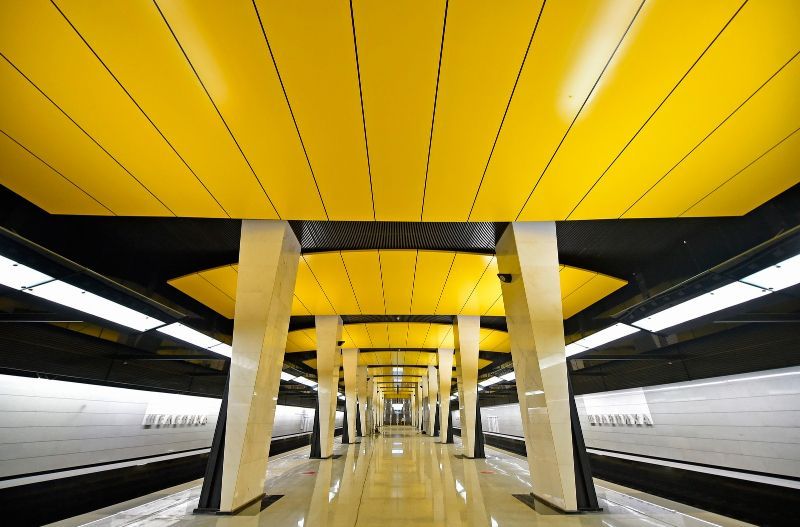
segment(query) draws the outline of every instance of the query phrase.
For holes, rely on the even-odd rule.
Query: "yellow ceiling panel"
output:
[[[383,280],[383,290],[387,314],[407,315],[411,313],[412,294],[414,289],[414,282],[416,269],[417,251],[395,251],[383,250],[379,252],[381,273]]]
[[[474,315],[481,315],[489,311],[496,302],[498,297],[502,295],[500,282],[497,276],[498,272],[496,258],[492,256],[486,268],[469,297],[461,309],[461,314]]]
[[[0,127],[5,133],[97,200],[105,207],[119,215],[135,215],[138,211],[145,215],[170,215],[170,211],[119,165],[25,79],[10,63],[0,58],[0,118]],[[18,174],[15,179],[26,177],[26,174]]]
[[[339,314],[357,314],[361,313],[340,253],[335,251],[330,253],[318,253],[306,255],[302,257],[306,262],[325,294],[332,304],[335,312]]]
[[[366,326],[363,324],[350,324],[343,326],[344,331],[343,332],[345,340],[346,340],[345,347],[365,348],[369,348],[373,347]]]
[[[296,295],[293,295],[293,298],[291,312],[292,315],[311,315],[311,313],[300,300]]]
[[[430,221],[464,221],[467,217],[520,67],[542,3],[518,0],[499,3],[469,0],[449,3],[443,52],[424,204],[423,219]]]
[[[300,260],[292,310],[292,315],[348,315],[361,313],[366,314],[383,314],[383,289],[392,307],[386,310],[389,314],[407,314],[398,311],[403,303],[409,301],[413,284],[412,314],[455,314],[504,316],[504,307],[497,277],[496,259],[492,256],[462,253],[458,254],[426,251],[391,251],[345,251],[329,253],[316,253],[303,256]],[[560,266],[560,277],[565,317],[578,312],[625,285],[625,281],[569,266]],[[236,265],[198,272],[230,298],[235,300],[236,286]],[[180,278],[169,283],[228,317],[234,312],[231,306],[221,307],[218,293],[202,287],[184,288]],[[427,323],[420,326],[412,324],[408,330],[408,347],[437,347],[424,337],[428,330]],[[358,342],[366,342],[376,330],[363,334]],[[357,347],[372,347],[389,345],[373,343],[369,346],[360,343]],[[358,299],[357,307],[350,286],[351,280]],[[595,280],[594,287],[582,288],[590,280]],[[380,336],[378,342],[388,342],[388,336]],[[441,297],[441,303],[438,310],[434,308]]]
[[[500,332],[500,336],[499,339],[492,343],[491,347],[486,349],[486,351],[492,351],[506,353],[510,353],[510,340],[508,334]]]
[[[208,280],[207,276],[217,270],[211,270],[201,273],[195,273],[171,280],[168,283],[189,296],[197,299],[202,298],[205,305],[224,316],[233,320],[235,311],[235,285],[233,289],[234,296],[229,295],[226,290],[221,289],[216,285]],[[230,270],[230,265],[224,267]]]
[[[571,267],[561,266],[561,269],[559,273],[560,284],[562,299],[567,297],[582,286],[587,282],[595,277],[597,273],[588,272],[582,269]]]
[[[579,312],[625,285],[627,282],[622,280],[597,273],[594,273],[594,276],[589,280],[562,299],[562,303],[563,317],[566,319]]]
[[[386,314],[383,293],[383,283],[379,256],[377,251],[343,251],[342,255],[360,307],[362,314]]]
[[[391,347],[395,347],[395,343],[399,343],[397,347],[407,347],[407,338],[409,330],[409,323],[393,323],[388,325],[388,339]]]
[[[257,5],[295,117],[307,151],[330,219],[335,220],[374,220],[370,176],[368,168],[351,15],[347,2],[323,2],[267,0],[256,0]]]
[[[407,346],[410,348],[419,348],[424,347],[426,334],[428,333],[430,324],[422,323],[410,323],[408,326],[408,331]]]
[[[469,219],[475,221],[499,217],[514,218],[520,211],[532,187],[595,85],[608,61],[641,5],[641,0],[603,0],[592,2],[552,2],[545,6],[510,106]]]
[[[309,359],[311,360],[306,360],[302,362],[313,369],[316,369],[316,363],[317,363],[316,359]]]
[[[798,89],[797,68],[783,70],[755,95],[757,89],[799,51],[800,43],[800,4],[794,0],[768,0],[760,2],[748,2],[724,32],[621,156],[612,166],[576,211],[575,219],[622,216],[629,206],[662,178],[656,189],[674,188],[649,194],[631,210],[631,217],[676,216],[718,183],[714,175],[723,172],[715,163],[725,164],[733,154],[752,155],[748,161],[764,150],[764,142],[774,143],[798,125],[797,98],[792,96]],[[692,170],[685,167],[709,148],[708,143],[718,143],[712,162],[701,170]],[[751,96],[754,96],[730,120],[714,131],[731,113]],[[725,135],[734,126],[745,132],[733,137]],[[711,136],[696,152],[691,150],[713,131]],[[750,127],[758,124],[762,125],[757,132]],[[773,119],[760,119],[762,112]]]
[[[439,301],[446,280],[455,257],[455,253],[447,252],[419,251],[412,298],[412,314],[433,314]]]
[[[370,323],[365,325],[373,347],[380,348],[387,348],[392,347],[389,341],[388,325],[384,323]]]
[[[392,364],[391,357],[391,353],[387,351],[377,351],[372,353],[374,362],[370,364],[381,364],[383,365],[388,364]]]
[[[336,314],[333,307],[321,288],[304,257],[301,257],[299,262],[295,287],[295,295],[309,312],[315,315],[329,315]]]
[[[236,291],[238,275],[238,266],[233,265],[229,265],[207,270],[209,271],[203,273],[203,278],[229,297],[232,301],[236,295]]]
[[[756,159],[790,134],[800,125],[800,99],[797,95],[800,84],[800,59],[795,58],[722,126],[638,201],[623,217],[647,217],[665,214],[680,215],[697,201],[698,197],[713,191],[716,187]],[[780,191],[800,181],[800,173],[796,170],[787,170],[782,181],[775,181]],[[800,11],[796,16],[800,21]]]
[[[479,359],[478,362],[478,368],[481,369],[482,369],[492,364],[492,361],[491,361],[484,359]]]
[[[352,2],[356,36],[358,44],[364,111],[368,138],[372,185],[377,220],[420,221],[431,123],[433,110],[445,7],[444,0],[417,0],[399,3],[358,0]]]
[[[483,328],[480,329],[480,341],[479,346],[481,350],[489,351],[493,351],[496,345],[501,342],[506,334],[505,332]]]
[[[786,173],[795,173],[800,162],[800,128],[789,137],[756,161],[732,176],[711,193],[686,211],[685,216],[704,216],[730,214],[744,214],[750,210],[754,201],[766,201],[774,196],[775,189],[780,190],[780,185],[786,184]]]
[[[457,253],[448,277],[441,294],[441,299],[434,314],[452,315],[461,314],[480,314],[481,310],[473,313],[462,313],[462,309],[489,266],[494,260],[494,256],[462,253]]]
[[[712,2],[697,2],[693,0],[665,0],[645,3],[621,46],[577,120],[544,173],[544,165],[533,171],[530,189],[533,193],[521,213],[519,220],[565,219],[585,193],[639,129],[741,5],[741,0],[723,0]]]
[[[210,9],[212,2],[178,2],[160,0],[158,5],[209,93],[266,190],[280,216],[286,218],[326,219],[326,215],[307,161],[252,2],[233,2],[225,5],[225,9]]]
[[[487,311],[481,314],[484,316],[504,316],[505,314],[504,305],[501,293],[487,310]]]
[[[101,2],[86,2],[75,0],[60,0],[56,3],[68,19],[150,118],[230,215],[235,217],[277,218],[277,213],[202,87],[154,3],[117,0]]]
[[[50,98],[168,207],[162,214],[188,216],[225,217],[225,212],[163,139],[158,132],[114,80],[62,16],[50,3],[35,1],[28,2],[12,1],[3,4],[0,19],[0,48],[5,56]],[[45,210],[63,213],[68,211],[69,203],[62,206],[56,204]],[[79,164],[81,152],[76,150],[73,154]],[[127,190],[124,184],[119,190],[122,194]],[[18,182],[24,187],[25,177]],[[132,178],[126,174],[117,177]]]
[[[431,348],[437,348],[450,327],[449,325],[437,324],[430,324],[428,329],[426,331],[425,339],[422,347]]]
[[[109,215],[113,213],[97,201],[83,190],[8,137],[5,133],[0,133],[0,184],[9,188],[13,187],[15,192],[44,210],[59,210],[67,214],[94,215]]]

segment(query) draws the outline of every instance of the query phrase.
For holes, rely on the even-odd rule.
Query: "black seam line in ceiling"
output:
[[[571,122],[536,181],[532,189],[523,203],[514,220],[518,220],[533,195],[539,184],[545,176],[549,168],[574,125],[577,121],[590,98],[616,54],[638,16],[644,4],[643,0],[635,13],[626,29],[593,85]]]
[[[374,194],[368,139],[367,128],[365,114],[363,94],[358,47],[354,13],[352,0],[350,0],[349,4],[351,23],[353,42],[355,61],[357,76],[359,93],[361,112],[367,167],[369,179],[373,220],[376,220],[376,214]]]
[[[509,110],[528,56],[543,13],[547,2],[544,0],[539,10],[532,32],[521,62],[506,105],[496,134],[494,139],[483,171],[470,208],[467,217],[467,222],[471,218],[476,203],[498,141],[502,131],[503,126]]]
[[[278,80],[294,126],[312,178],[314,182],[326,219],[330,219],[327,209],[324,202],[318,182],[303,139],[281,75],[266,32],[259,9],[255,0],[252,0],[252,4],[272,63]]]
[[[700,203],[720,189],[750,167],[756,163],[768,154],[788,140],[795,134],[800,131],[800,126],[785,137],[773,145],[724,181],[722,182],[682,212],[679,216],[683,216]]]
[[[228,218],[231,218],[230,214],[210,191],[205,184],[171,142],[167,138],[119,79],[111,70],[95,50],[88,42],[57,4],[54,0],[51,0],[51,3],[84,44],[96,58],[112,78],[142,114],[190,172]]]
[[[754,91],[748,96],[729,114],[692,148],[679,160],[660,177],[639,197],[627,208],[622,212],[618,218],[621,218],[654,189],[674,170],[682,163],[743,107],[771,81],[787,67],[800,53],[800,51],[798,51]],[[738,171],[726,181],[730,180],[741,172],[791,136],[793,132],[753,160],[742,169]],[[604,172],[599,177],[569,214],[566,219],[568,219],[594,187],[606,174],[613,164],[613,161]],[[725,183],[722,183],[680,214],[683,215],[695,205],[704,199],[709,195],[721,187]]]
[[[568,219],[586,197],[611,168],[633,142],[661,108],[689,75],[731,23],[747,3],[749,0],[745,0],[734,13],[731,17],[709,43],[658,105],[626,143],[592,185],[581,198],[578,203],[566,217],[565,220]]]
[[[146,186],[125,166],[115,157],[84,128],[76,121],[59,105],[30,78],[8,58],[4,54],[0,53],[3,59],[42,96],[50,103],[81,132],[139,185],[143,189],[164,207],[172,216],[176,216],[175,212],[170,209],[167,205]]]
[[[116,213],[109,208],[95,197],[90,194],[84,189],[55,168],[24,145],[22,144],[3,130],[0,129],[0,133],[4,135],[10,140],[16,144],[31,156],[39,161],[63,179],[96,203],[109,212],[112,216],[116,216]]]
[[[420,213],[420,221],[423,220],[429,170],[435,121],[436,111],[438,101],[438,97],[440,78],[444,47],[447,19],[449,4],[449,0],[446,0],[442,25],[442,29],[438,62],[431,122],[430,128],[425,170],[423,186],[422,201]]]
[[[191,60],[160,7],[157,0],[153,0],[153,3],[164,23],[165,24],[184,58],[190,67],[205,94],[230,136],[248,167],[252,175],[261,189],[278,218],[282,219],[281,215],[245,153],[232,130],[221,112]]]

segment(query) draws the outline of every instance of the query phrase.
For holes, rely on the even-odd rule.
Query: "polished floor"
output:
[[[283,496],[263,510],[256,506],[234,517],[191,515],[201,489],[196,482],[177,491],[137,502],[127,509],[113,508],[59,523],[59,527],[86,525],[93,527],[156,526],[306,527],[483,526],[489,527],[542,526],[588,526],[623,527],[631,526],[678,527],[744,526],[748,524],[596,480],[602,513],[563,516],[543,507],[533,510],[512,495],[531,493],[530,479],[525,458],[487,447],[486,460],[470,460],[459,457],[460,445],[442,445],[408,427],[386,427],[380,436],[363,439],[359,445],[337,445],[337,459],[308,460],[308,447],[270,459],[266,489],[267,494]]]

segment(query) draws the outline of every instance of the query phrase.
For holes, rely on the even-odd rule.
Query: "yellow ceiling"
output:
[[[355,220],[490,221],[741,215],[800,181],[799,163],[800,3],[795,0],[602,0],[587,2],[413,0],[408,2],[236,1],[218,10],[213,3],[184,0],[146,2],[57,0],[6,0],[0,8],[0,183],[52,213],[72,214]]]
[[[437,366],[436,354],[431,352],[366,351],[362,351],[359,355],[359,366],[382,365],[395,365],[403,368],[402,373],[407,373],[416,374],[420,371],[412,368],[419,367],[427,368],[428,365]],[[316,359],[309,359],[302,361],[311,368],[316,368]],[[479,359],[479,369],[491,364],[491,360]],[[388,373],[392,373],[390,368],[370,368],[370,375],[374,374],[376,370],[389,370]],[[343,371],[340,370],[340,377],[343,377]],[[286,357],[291,361],[291,356]]]
[[[298,269],[292,315],[357,315],[407,315],[412,314],[433,315],[505,315],[495,256],[465,253],[406,250],[383,250],[379,251],[346,251],[303,255]],[[229,318],[233,318],[238,267],[234,264],[191,274],[168,281],[171,285]],[[626,281],[578,268],[562,266],[560,272],[564,317],[569,317],[625,285]]]
[[[425,366],[437,363],[435,354],[422,351],[389,351],[389,348],[397,349],[408,348],[454,348],[452,325],[448,324],[413,322],[391,322],[389,323],[361,323],[344,325],[342,337],[344,341],[342,348],[377,348],[378,351],[360,352],[361,365],[398,363]],[[286,348],[287,353],[316,350],[316,333],[314,328],[289,331]],[[507,333],[503,331],[481,328],[480,333],[480,350],[510,353],[510,344]],[[394,360],[383,361],[376,359],[390,357]]]

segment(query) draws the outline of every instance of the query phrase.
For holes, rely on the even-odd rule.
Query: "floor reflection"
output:
[[[657,500],[640,493],[615,490],[612,485],[598,487],[598,496],[605,511],[597,514],[567,516],[540,514],[514,498],[513,494],[529,494],[531,487],[526,459],[487,447],[487,459],[475,460],[458,457],[461,445],[443,445],[409,427],[383,427],[382,434],[361,440],[358,444],[336,446],[337,459],[309,460],[307,448],[271,459],[265,492],[284,496],[261,512],[257,506],[238,516],[192,516],[201,488],[195,487],[87,524],[96,527],[234,526],[239,527],[379,527],[412,526],[446,527],[585,526],[623,527],[647,525],[654,527],[741,527],[745,524],[700,512],[703,519],[657,504]]]

